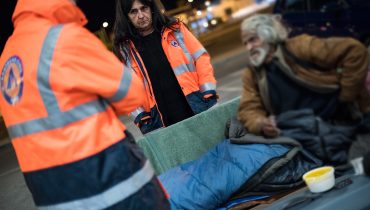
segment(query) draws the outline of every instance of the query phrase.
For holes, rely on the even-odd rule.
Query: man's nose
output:
[[[140,9],[138,12],[138,18],[140,18],[144,17],[144,15],[142,11]]]
[[[255,46],[251,43],[247,43],[245,46],[248,51],[252,50],[254,47]]]

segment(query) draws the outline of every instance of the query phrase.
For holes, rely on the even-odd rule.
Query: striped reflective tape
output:
[[[127,94],[129,90],[129,88],[131,84],[132,78],[132,74],[130,70],[131,69],[125,68],[123,70],[123,74],[121,80],[118,91],[117,92],[115,95],[108,99],[111,102],[116,102],[121,100],[126,97]]]
[[[130,116],[132,119],[136,119],[136,117],[140,114],[145,111],[142,107],[140,107],[138,108],[132,112],[131,111]]]
[[[193,58],[186,46],[184,41],[184,37],[181,31],[179,30],[178,30],[174,32],[175,34],[175,36],[178,42],[184,53],[184,54],[189,62],[190,63],[185,65],[190,66],[192,67],[189,69],[195,69]]]
[[[212,83],[206,83],[202,85],[201,84],[200,90],[201,88],[201,92],[204,92],[212,90],[216,90],[216,84]]]
[[[107,102],[103,100],[96,100],[76,107],[71,110],[64,112],[57,112],[44,118],[41,118],[13,125],[8,127],[8,132],[11,139],[45,131],[61,128],[66,126],[77,121],[82,120],[98,113],[106,111],[109,106]]]
[[[180,65],[175,68],[174,67],[174,72],[176,76],[178,76],[186,72],[196,72],[195,66],[193,65],[186,64],[182,64]]]
[[[207,54],[207,51],[203,48],[201,49],[200,49],[194,53],[192,55],[193,59],[196,60],[202,55],[205,54]]]
[[[144,78],[144,87],[149,87],[149,88],[151,90],[149,91],[151,95],[153,95],[151,87],[150,87],[149,86],[148,83],[149,85],[149,80],[147,76],[146,71],[144,68],[144,66],[140,60],[139,56],[138,56],[136,51],[134,50],[136,49],[132,49],[132,54],[134,55],[134,59],[135,59],[139,66],[140,71],[141,71]]]
[[[134,71],[132,67],[131,60],[129,57],[127,60],[127,65],[126,63],[127,66],[130,70],[132,73]],[[144,79],[144,88],[148,87],[148,83],[146,79]]]
[[[86,198],[75,200],[69,202],[61,203],[53,205],[45,206],[38,206],[37,208],[40,210],[96,210],[105,209],[114,205],[124,200],[139,191],[143,187],[151,181],[154,176],[154,171],[149,161],[147,160],[143,167],[129,178],[121,182],[107,190],[99,194]]]
[[[51,91],[50,78],[50,68],[52,61],[54,53],[54,49],[59,36],[62,29],[63,25],[56,25],[49,30],[44,41],[42,48],[38,66],[37,75],[37,79],[38,89],[41,95],[44,104],[48,114],[49,115],[60,112],[60,109],[56,99],[56,97],[53,91]]]

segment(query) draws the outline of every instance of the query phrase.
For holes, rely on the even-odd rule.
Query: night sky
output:
[[[13,26],[11,20],[12,13],[13,13],[16,2],[16,0],[0,0],[0,55],[2,51],[4,46],[7,39],[11,34],[13,29]]]
[[[78,4],[83,11],[87,17],[89,21],[86,27],[90,30],[94,31],[98,30],[103,22],[108,22],[109,24],[108,30],[110,30],[113,24],[115,15],[115,0],[94,0],[92,4],[92,0],[79,0]],[[17,0],[0,0],[0,18],[1,22],[0,29],[0,54],[2,51],[4,46],[7,39],[11,34],[13,29],[11,18]],[[167,10],[174,9],[177,5],[175,0],[161,0]]]
[[[179,0],[175,1],[177,0],[161,0],[161,1],[166,9],[167,10],[173,9],[177,7],[177,1]]]

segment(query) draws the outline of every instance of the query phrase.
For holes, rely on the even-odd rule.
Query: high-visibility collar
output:
[[[25,16],[35,14],[39,16],[43,17],[55,23],[55,24],[76,23],[80,25],[84,25],[87,23],[87,19],[81,10],[69,0],[18,0],[12,19],[15,27],[17,26],[18,21],[20,21],[22,16]]]

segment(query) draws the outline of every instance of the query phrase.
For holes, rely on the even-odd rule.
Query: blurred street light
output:
[[[205,1],[205,6],[208,6],[206,7],[210,6],[211,2],[210,4],[210,1]]]
[[[194,1],[192,0],[188,0],[189,3],[192,3]]]
[[[219,22],[215,19],[212,19],[211,21],[211,25],[215,25]]]
[[[199,16],[203,15],[202,14],[202,11],[199,10],[195,13]]]
[[[108,22],[103,22],[102,26],[105,28],[107,28],[109,26]]]

